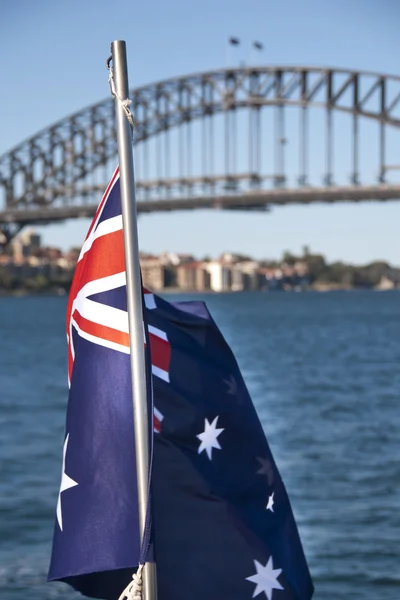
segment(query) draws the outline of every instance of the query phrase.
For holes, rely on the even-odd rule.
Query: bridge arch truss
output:
[[[265,209],[273,204],[400,199],[400,186],[396,179],[400,169],[398,157],[400,118],[400,77],[354,71],[311,67],[265,66],[225,69],[170,79],[131,90],[135,123],[135,154],[139,211],[184,210],[194,208]],[[7,236],[26,223],[42,223],[71,218],[91,216],[117,160],[117,150],[113,100],[109,98],[69,116],[35,135],[0,157],[0,225]]]

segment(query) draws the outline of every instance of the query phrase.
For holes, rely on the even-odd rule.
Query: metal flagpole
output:
[[[115,81],[115,109],[116,113],[122,213],[124,238],[127,298],[130,340],[130,358],[131,366],[136,460],[140,537],[141,543],[143,539],[148,501],[149,481],[149,421],[146,382],[142,297],[140,272],[134,173],[133,160],[132,132],[123,101],[129,99],[129,91],[126,50],[126,42],[119,40],[111,43],[112,62]],[[157,600],[156,574],[155,564],[146,563],[143,573],[144,600]]]

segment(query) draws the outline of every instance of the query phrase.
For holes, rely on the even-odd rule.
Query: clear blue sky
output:
[[[2,67],[0,105],[0,154],[59,119],[109,95],[105,63],[112,39],[125,39],[127,43],[131,87],[166,78],[226,66],[226,39],[231,35],[237,36],[248,46],[252,40],[261,40],[265,45],[262,61],[268,64],[289,64],[346,67],[399,75],[400,37],[398,31],[400,20],[400,3],[395,0],[204,0],[150,0],[131,2],[28,0],[1,3],[0,42]],[[325,253],[329,259],[342,259],[359,263],[381,258],[400,265],[400,203],[275,208],[270,214],[230,214],[214,211],[149,215],[140,218],[140,245],[142,250],[156,252],[167,250],[216,255],[225,250],[248,253],[258,257],[279,257],[285,248],[297,253],[305,243],[313,250]],[[81,244],[88,226],[88,221],[71,221],[67,223],[40,228],[45,243],[67,247]],[[237,58],[247,59],[247,49],[236,53]]]

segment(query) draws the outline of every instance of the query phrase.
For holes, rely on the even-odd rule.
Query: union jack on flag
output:
[[[102,199],[80,253],[68,303],[67,320],[69,392],[60,489],[58,499],[49,579],[65,581],[88,597],[114,600],[132,579],[133,568],[156,558],[158,596],[160,600],[226,600],[244,600],[261,595],[268,600],[311,600],[313,586],[290,505],[289,499],[235,358],[203,302],[167,302],[144,289],[144,336],[150,341],[145,353],[151,356],[151,373],[146,360],[146,372],[159,410],[154,409],[154,439],[151,478],[151,515],[141,548],[138,506],[128,320],[119,173],[117,168]],[[153,406],[148,394],[149,415]]]
[[[80,337],[104,347],[130,354],[128,319],[126,304],[126,280],[124,250],[123,229],[119,183],[119,168],[117,167],[99,205],[81,250],[70,292],[67,311],[68,369],[69,385],[71,380],[75,357],[73,328]],[[151,350],[153,375],[169,382],[170,346],[165,332],[149,324],[148,328]],[[150,310],[156,308],[154,295],[144,289],[144,300],[146,308]],[[154,421],[155,431],[159,432],[162,414],[154,407]],[[101,294],[103,298],[96,301],[94,297]]]

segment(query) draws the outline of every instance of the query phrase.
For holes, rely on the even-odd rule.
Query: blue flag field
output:
[[[170,303],[144,289],[144,309],[153,392],[149,394],[149,412],[152,416],[153,449],[151,481],[152,524],[148,544],[140,547],[139,534],[127,307],[119,176],[117,169],[104,195],[84,243],[76,269],[68,303],[67,320],[69,395],[63,452],[61,486],[58,497],[49,579],[67,582],[88,597],[117,600],[142,560],[156,561],[159,600],[247,600],[256,597],[269,600],[310,600],[313,586],[287,494],[235,358],[203,302]]]

